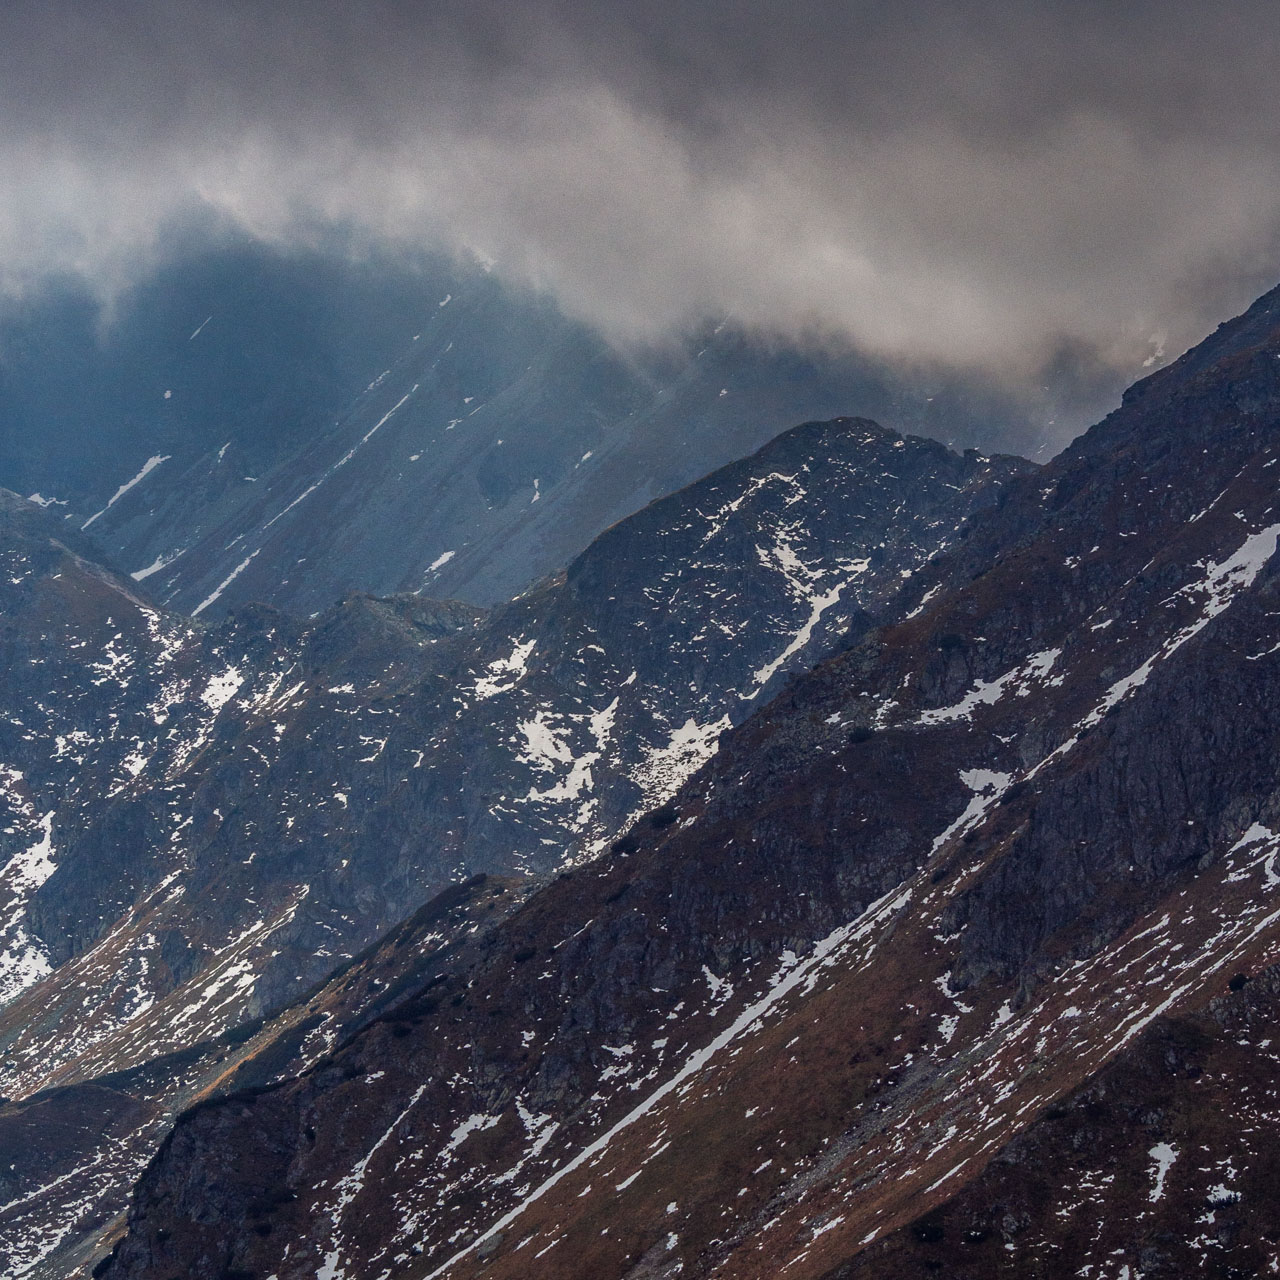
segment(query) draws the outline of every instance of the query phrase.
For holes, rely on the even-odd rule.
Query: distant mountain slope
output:
[[[156,610],[135,583],[92,559],[94,550],[41,508],[0,490],[0,707],[0,816],[0,999],[8,1000],[104,929],[100,888],[119,876],[138,892],[162,878],[144,844],[119,821],[93,846],[94,875],[68,888],[78,898],[83,927],[65,936],[61,953],[38,940],[39,898],[65,852],[75,814],[129,811],[140,776],[150,785],[180,770],[204,747],[228,698],[272,679],[274,665],[288,649],[273,630],[242,637],[229,627],[219,638],[188,621]],[[160,940],[169,962],[179,961]]]
[[[18,868],[40,853],[41,882],[15,890],[11,919],[37,962],[8,971],[17,996],[0,1012],[0,1090],[17,1099],[136,1071],[145,1061],[187,1052],[248,1020],[275,1013],[449,882],[476,872],[546,872],[599,852],[638,814],[663,802],[715,749],[719,736],[881,607],[923,563],[1032,464],[966,454],[857,420],[807,424],[607,531],[559,577],[491,613],[415,598],[352,597],[306,628],[267,608],[246,608],[216,627],[156,611],[121,581],[72,636],[49,630],[38,551],[15,540],[12,563],[34,585],[5,605],[22,640],[67,667],[66,686],[92,685],[100,650],[161,630],[185,663],[181,680],[137,638],[102,682],[102,725],[69,708],[28,751],[52,755],[71,724],[83,737],[78,788],[31,806],[33,828],[10,832]],[[39,1257],[52,1218],[47,1196],[26,1185],[15,1204],[35,1194],[42,1214],[0,1218],[0,1238],[25,1256]],[[91,1192],[63,1166],[42,1167],[65,1204],[119,1205],[123,1184],[100,1176]],[[10,701],[47,698],[44,671],[13,667]],[[148,1084],[145,1136],[175,1095]],[[31,518],[50,519],[14,498]]]
[[[511,289],[480,268],[444,259],[351,263],[319,254],[280,255],[256,246],[233,246],[179,257],[103,315],[73,291],[0,312],[0,484],[53,504],[169,608],[214,619],[249,601],[265,602],[303,616],[325,611],[350,590],[386,594],[413,591],[489,605],[505,601],[574,558],[601,530],[658,498],[751,451],[796,422],[858,412],[964,445],[1026,435],[1023,411],[1004,394],[952,375],[901,374],[851,354],[816,354],[752,339],[725,323],[663,350],[625,356],[541,297]]]
[[[103,1276],[517,1277],[544,1270],[559,1277],[1018,1275],[1260,1275],[1277,1268],[1271,1021],[1280,951],[1275,859],[1280,845],[1280,653],[1274,620],[1280,612],[1280,290],[1182,362],[1134,389],[1124,407],[1040,473],[1016,481],[1005,500],[905,587],[897,622],[855,641],[729,735],[710,762],[606,860],[556,879],[499,926],[482,958],[355,1037],[298,1079],[186,1115],[139,1186],[126,1236]]]

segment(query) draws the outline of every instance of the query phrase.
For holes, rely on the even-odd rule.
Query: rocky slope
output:
[[[860,635],[733,732],[706,766],[602,860],[573,870],[530,897],[442,982],[361,1030],[301,1076],[187,1114],[139,1184],[126,1237],[100,1273],[109,1277],[230,1276],[607,1276],[1254,1275],[1277,1269],[1271,1025],[1280,952],[1278,754],[1280,566],[1280,290],[1177,364],[1135,387],[1120,410],[972,524],[969,535],[906,584],[895,623]]]
[[[0,491],[0,702],[3,706],[0,861],[0,994],[6,1001],[49,971],[60,955],[39,937],[38,902],[76,825],[72,815],[95,815],[117,806],[125,813],[139,785],[179,771],[207,745],[220,712],[234,692],[269,684],[286,646],[272,629],[251,635],[228,628],[219,636],[156,609],[130,580],[97,561],[92,547],[69,536],[58,519],[16,496]],[[168,873],[152,865],[155,848],[137,864],[137,850],[122,841],[119,819],[94,846],[95,878],[69,890],[80,893],[82,924],[65,939],[62,957],[103,930],[96,887],[119,875],[139,887]]]
[[[877,609],[976,511],[993,504],[1028,463],[950,451],[855,419],[795,428],[750,458],[648,508],[604,534],[559,577],[492,613],[415,598],[352,598],[307,627],[256,606],[215,627],[156,610],[128,580],[76,557],[57,540],[53,517],[16,498],[8,506],[40,536],[11,536],[9,706],[42,709],[26,720],[24,754],[14,756],[13,823],[5,833],[10,929],[23,947],[6,961],[11,1000],[0,1012],[1,1091],[18,1100],[76,1097],[108,1078],[127,1119],[105,1137],[118,1156],[108,1177],[83,1136],[43,1162],[24,1157],[21,1184],[0,1214],[0,1240],[44,1274],[80,1242],[52,1223],[101,1224],[119,1206],[128,1178],[175,1107],[206,1089],[211,1048],[245,1022],[276,1014],[445,885],[476,871],[539,873],[597,854],[635,815],[663,802],[714,750],[720,735]],[[46,779],[33,762],[59,759],[63,741],[76,745],[72,758]],[[187,1064],[170,1082],[143,1064],[167,1058]],[[52,591],[76,624],[63,625],[45,599]],[[323,1048],[338,1031],[332,1026],[310,1042]],[[0,1136],[22,1145],[20,1127]]]
[[[314,1063],[339,1040],[397,1002],[435,984],[478,935],[482,935],[520,901],[523,885],[481,876],[447,890],[302,1000],[269,1019],[254,1019],[165,1055],[138,1054],[133,1066],[0,1104],[4,1255],[7,1274],[46,1276],[85,1275],[102,1252],[102,1238],[118,1228],[124,1193],[145,1167],[179,1110],[235,1090],[286,1079]]]

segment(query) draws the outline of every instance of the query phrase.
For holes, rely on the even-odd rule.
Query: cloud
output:
[[[11,0],[0,13],[0,287],[21,290],[54,271],[80,271],[109,291],[148,267],[192,217],[224,221],[284,244],[341,226],[377,242],[475,251],[622,339],[659,337],[707,315],[728,314],[764,330],[852,344],[879,355],[972,367],[1025,383],[1066,350],[1131,369],[1161,345],[1171,354],[1280,277],[1280,100],[1274,92],[1280,13],[1269,0],[1212,7],[1188,3],[841,3],[692,0],[495,3],[188,2]]]

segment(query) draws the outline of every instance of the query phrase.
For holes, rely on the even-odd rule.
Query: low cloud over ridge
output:
[[[1273,89],[1280,52],[1280,11],[1271,3],[1198,4],[778,3],[470,3],[169,3],[12,0],[0,13],[0,257],[3,288],[20,290],[54,271],[79,270],[110,290],[163,253],[171,230],[194,215],[220,219],[285,244],[339,225],[376,241],[471,250],[623,339],[660,336],[705,315],[729,314],[763,329],[849,342],[877,354],[972,367],[1025,382],[1062,349],[1085,350],[1120,368],[1178,349],[1280,277],[1280,101]]]

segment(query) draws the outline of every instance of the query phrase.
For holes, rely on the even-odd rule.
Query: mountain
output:
[[[598,855],[640,814],[662,804],[715,750],[719,737],[852,630],[862,630],[909,577],[1032,464],[950,450],[858,419],[805,425],[606,531],[561,574],[493,611],[417,597],[351,597],[305,626],[266,606],[243,608],[218,625],[165,612],[141,594],[141,586],[68,548],[52,513],[12,496],[5,540],[11,577],[0,588],[9,652],[0,693],[24,744],[12,764],[0,886],[12,944],[3,970],[10,1000],[0,1011],[0,1089],[16,1103],[0,1116],[0,1155],[21,1156],[0,1220],[5,1250],[48,1275],[114,1212],[175,1109],[226,1079],[227,1036],[269,1034],[316,985],[445,887],[475,873],[542,875]],[[28,1151],[29,1124],[106,1097],[120,1124],[82,1131],[42,1159]],[[311,1025],[300,1067],[350,1025],[353,1014]]]
[[[132,581],[94,559],[94,548],[67,532],[61,521],[29,502],[0,490],[0,544],[5,576],[0,583],[0,694],[4,709],[0,748],[3,758],[3,868],[0,873],[4,920],[0,927],[0,990],[6,1000],[47,973],[57,950],[39,940],[40,925],[34,922],[44,887],[54,875],[64,847],[73,814],[98,814],[117,804],[126,815],[138,786],[181,769],[205,744],[221,709],[240,683],[240,670],[271,679],[272,633],[241,638],[228,628],[223,638],[152,607]],[[109,883],[114,869],[127,876],[134,856],[133,835],[117,822],[92,849],[93,875],[67,888],[81,895],[82,934],[63,940],[64,951],[97,934],[103,926],[97,887]]]
[[[1025,410],[1001,392],[952,375],[900,372],[854,354],[823,354],[760,340],[724,322],[661,349],[624,353],[538,295],[507,286],[480,266],[437,257],[388,261],[233,244],[184,251],[106,307],[68,285],[0,312],[0,483],[62,513],[166,607],[214,620],[249,602],[269,603],[301,616],[322,613],[347,592],[417,592],[490,606],[507,600],[576,557],[598,533],[656,499],[750,452],[793,423],[854,412],[988,449],[1025,429]]]
[[[1280,290],[1183,359],[1134,387],[1119,409],[1042,470],[1018,478],[881,611],[881,626],[854,625],[843,647],[723,736],[719,751],[605,857],[571,869],[533,893],[431,985],[361,1028],[297,1077],[243,1091],[184,1114],[137,1186],[125,1236],[97,1273],[106,1277],[578,1276],[1255,1276],[1277,1269],[1273,1043],[1280,955],[1277,697],[1280,689],[1277,469],[1280,464]]]

